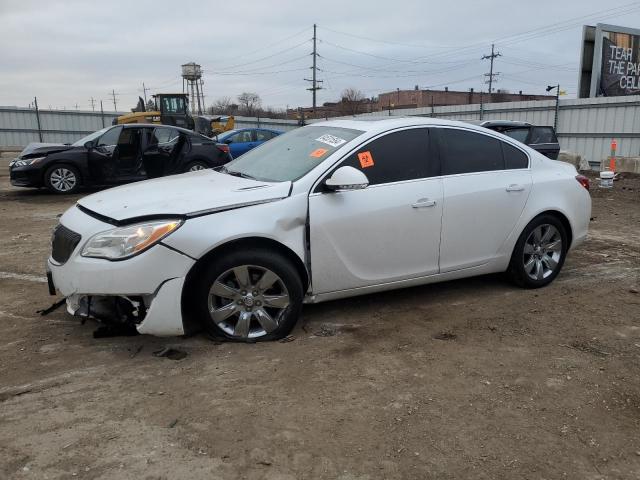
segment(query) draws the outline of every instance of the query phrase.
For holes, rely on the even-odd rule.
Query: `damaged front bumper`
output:
[[[105,323],[131,324],[141,333],[162,336],[174,336],[185,334],[181,304],[182,291],[186,275],[195,262],[192,258],[162,244],[157,244],[139,255],[121,261],[82,257],[80,253],[86,241],[96,233],[109,230],[112,226],[88,215],[73,207],[61,219],[61,223],[70,230],[82,233],[82,239],[64,264],[59,264],[50,257],[46,263],[54,289],[66,298],[68,312],[78,316],[95,318]]]
[[[122,324],[135,326],[139,333],[160,336],[172,336],[183,335],[185,331],[181,309],[181,297],[184,278],[176,278],[165,281],[154,295],[131,295],[127,294],[115,295],[102,295],[98,294],[84,295],[74,294],[66,297],[67,310],[70,314],[81,317],[96,319],[106,324]]]

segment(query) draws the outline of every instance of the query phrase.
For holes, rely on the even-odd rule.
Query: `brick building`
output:
[[[390,109],[416,108],[421,107],[458,105],[486,103],[512,102],[517,101],[544,100],[554,99],[555,95],[539,95],[523,94],[522,91],[516,94],[498,91],[491,94],[490,100],[488,94],[475,91],[473,88],[467,91],[454,91],[447,88],[443,90],[421,90],[416,87],[414,90],[399,90],[382,93],[378,95],[378,111]]]

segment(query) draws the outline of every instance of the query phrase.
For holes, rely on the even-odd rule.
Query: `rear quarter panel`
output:
[[[577,246],[586,239],[591,213],[591,198],[589,193],[575,178],[578,174],[573,165],[562,162],[551,160],[536,152],[532,159],[532,190],[519,226],[519,232],[535,217],[546,211],[556,211],[561,213],[567,218],[571,228],[572,241],[570,248]],[[513,242],[517,240],[517,236]]]

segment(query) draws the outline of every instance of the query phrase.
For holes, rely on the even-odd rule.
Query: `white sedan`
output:
[[[519,286],[533,288],[547,286],[559,274],[568,251],[586,238],[591,208],[588,181],[571,166],[547,158],[507,136],[465,123],[422,118],[404,118],[372,121],[345,120],[324,122],[293,130],[245,154],[219,171],[206,170],[117,187],[83,198],[63,215],[53,235],[52,252],[47,264],[50,290],[65,295],[69,313],[135,326],[140,333],[177,336],[202,327],[217,336],[240,341],[278,339],[288,334],[300,316],[302,304],[503,271]]]

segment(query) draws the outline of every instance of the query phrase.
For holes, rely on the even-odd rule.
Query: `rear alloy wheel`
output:
[[[73,167],[66,165],[54,165],[45,172],[45,183],[48,188],[55,193],[64,194],[68,194],[76,192],[80,186],[80,176],[78,171]]]
[[[203,170],[211,168],[203,162],[197,161],[195,162],[189,163],[185,171],[188,172],[198,171]]]
[[[225,337],[232,340],[246,342],[276,339],[286,336],[296,323],[302,304],[302,286],[296,270],[287,259],[279,255],[261,251],[232,254],[214,263],[208,271],[203,280],[197,300],[201,317],[207,330],[213,335]]]
[[[518,240],[512,256],[509,271],[511,278],[520,286],[531,288],[537,288],[548,285],[557,276],[563,265],[567,249],[567,237],[564,226],[555,216],[543,215],[533,220],[525,229]]]

